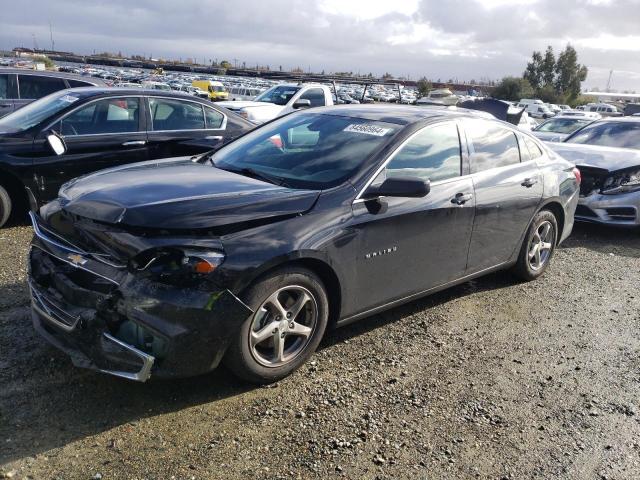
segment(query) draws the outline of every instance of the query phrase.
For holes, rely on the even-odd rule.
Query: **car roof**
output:
[[[107,96],[124,96],[129,95],[138,96],[143,95],[168,97],[180,99],[185,99],[199,101],[198,97],[193,96],[172,90],[161,90],[135,87],[131,88],[125,87],[79,87],[66,90],[68,92],[72,92],[82,98],[97,97],[102,95]]]
[[[39,76],[69,79],[85,81],[88,83],[92,83],[98,85],[106,85],[103,80],[95,77],[78,75],[73,73],[53,71],[43,70],[38,70],[15,68],[0,67],[0,73],[7,74],[20,74],[35,75]]]
[[[485,113],[463,108],[440,106],[417,106],[385,104],[361,104],[359,105],[338,105],[314,108],[313,112],[350,117],[374,121],[380,121],[402,125],[407,125],[430,119],[434,119],[440,117],[466,117],[488,119]]]
[[[640,118],[631,116],[624,116],[622,117],[605,117],[597,120],[596,119],[594,123],[621,123],[619,122],[628,123],[640,123]]]

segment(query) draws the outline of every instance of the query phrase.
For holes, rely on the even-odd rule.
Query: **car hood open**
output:
[[[547,142],[546,144],[553,150],[565,159],[574,163],[578,166],[582,166],[593,167],[613,171],[629,168],[636,166],[640,167],[640,151],[632,149],[619,148],[590,145],[569,143]]]
[[[212,228],[259,220],[275,219],[305,212],[313,206],[320,192],[311,190],[299,190],[282,187],[213,167],[209,163],[175,162],[149,162],[102,171],[75,180],[63,186],[60,192],[60,201],[63,209],[75,215],[106,223],[157,229],[191,229]]]

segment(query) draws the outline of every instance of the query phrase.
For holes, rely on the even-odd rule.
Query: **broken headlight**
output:
[[[130,263],[130,268],[134,271],[148,275],[158,282],[181,286],[187,286],[194,281],[199,281],[211,274],[221,265],[225,257],[222,252],[209,250],[170,248],[161,248],[143,252],[135,257]]]
[[[604,183],[602,189],[602,194],[612,194],[625,193],[640,190],[640,169],[633,171],[628,171],[615,174],[607,178]]]

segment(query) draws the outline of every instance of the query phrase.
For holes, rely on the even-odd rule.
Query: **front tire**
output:
[[[514,273],[525,281],[535,280],[545,272],[549,265],[553,256],[557,244],[558,232],[557,220],[554,214],[547,210],[542,210],[535,215],[523,242],[518,258],[517,262],[514,268]]]
[[[322,281],[312,272],[306,269],[297,267],[277,270],[254,283],[243,296],[243,300],[254,312],[243,323],[228,349],[224,359],[225,365],[239,377],[251,382],[260,384],[275,382],[285,377],[301,366],[316,349],[321,340],[327,325],[329,312],[328,298]]]
[[[0,185],[0,229],[7,222],[11,214],[12,210],[12,201],[10,196],[8,192],[4,187]]]

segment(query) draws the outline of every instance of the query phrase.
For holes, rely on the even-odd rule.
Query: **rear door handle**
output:
[[[450,202],[459,205],[463,205],[468,201],[470,201],[473,197],[473,195],[469,193],[457,193],[453,199]]]
[[[0,107],[4,108],[6,107],[10,107],[13,105],[9,103],[2,103],[4,104],[0,104]]]
[[[531,188],[533,186],[538,183],[538,180],[529,178],[527,178],[520,184],[523,186],[527,188]]]
[[[221,136],[209,136],[205,137],[205,140],[221,141],[225,137]]]
[[[144,140],[137,140],[135,141],[127,141],[123,143],[122,142],[122,146],[133,146],[137,145],[141,146],[146,144],[146,141]]]

